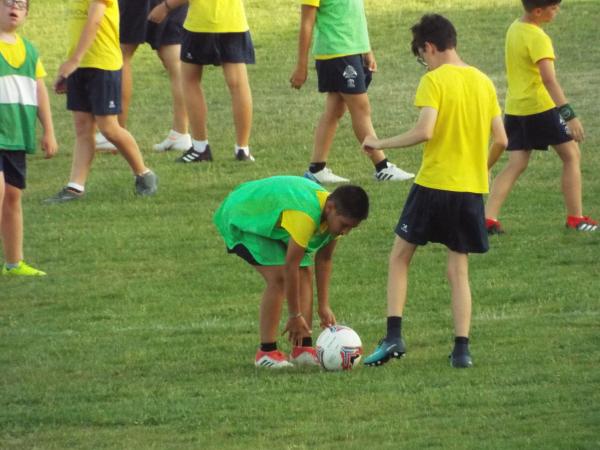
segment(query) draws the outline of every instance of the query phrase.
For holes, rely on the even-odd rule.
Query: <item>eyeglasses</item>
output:
[[[416,57],[416,59],[417,63],[421,65],[426,68],[430,67],[428,65],[428,64],[421,55],[420,55]]]
[[[27,0],[3,0],[4,5],[8,7],[13,7],[13,6],[20,10],[25,10],[28,8],[28,4]]]

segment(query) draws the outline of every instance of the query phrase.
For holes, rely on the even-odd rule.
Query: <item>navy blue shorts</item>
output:
[[[319,92],[339,92],[349,94],[361,94],[366,92],[372,79],[372,72],[364,65],[363,56],[359,54],[324,60],[316,60],[316,67],[318,78],[318,88]]]
[[[544,112],[526,116],[516,116],[506,114],[504,120],[505,129],[508,137],[508,143],[507,150],[547,150],[549,145],[558,145],[572,140],[567,125],[560,115],[557,108],[553,108]]]
[[[3,174],[5,183],[22,190],[26,188],[26,151],[0,150],[0,170]]]
[[[424,245],[428,242],[442,243],[451,250],[460,253],[485,253],[489,250],[488,236],[485,224],[484,204],[482,194],[449,191],[433,189],[414,184],[410,191],[400,218],[395,230],[396,234],[408,242],[417,245]]]
[[[147,20],[148,13],[157,5],[164,0],[119,0],[120,20],[120,42],[123,44],[139,44],[148,43],[155,51],[163,46],[181,44],[183,37],[183,24],[187,14],[188,6],[184,5],[171,11],[165,20],[159,24],[154,23]]]
[[[251,36],[249,31],[237,33],[195,33],[184,29],[184,36],[181,51],[181,61],[192,64],[201,65],[213,65],[218,66],[224,63],[236,63],[255,64],[255,54]]]
[[[67,109],[72,111],[89,112],[96,116],[118,115],[121,111],[121,70],[114,71],[110,71],[92,68],[79,68],[67,78]]]
[[[262,266],[254,257],[248,249],[242,244],[238,244],[232,249],[227,248],[227,252],[235,254],[251,265],[256,266]]]

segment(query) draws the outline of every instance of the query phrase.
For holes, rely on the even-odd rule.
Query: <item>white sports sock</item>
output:
[[[205,151],[208,144],[208,140],[203,140],[201,141],[192,139],[192,143],[194,150],[200,153],[202,153]]]
[[[78,191],[83,192],[84,192],[85,188],[84,186],[73,182],[69,182],[67,185],[67,187],[72,188]]]

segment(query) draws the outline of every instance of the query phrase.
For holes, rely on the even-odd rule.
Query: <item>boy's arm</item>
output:
[[[307,79],[308,73],[309,48],[311,43],[313,30],[316,19],[317,8],[309,5],[301,5],[301,19],[298,46],[298,54],[296,67],[290,79],[291,86],[296,89],[300,89]]]
[[[318,305],[318,312],[320,319],[320,324],[322,328],[336,324],[336,320],[329,304],[329,286],[332,268],[332,257],[337,241],[333,239],[329,244],[319,250],[315,257],[315,275],[317,291]]]
[[[148,16],[148,20],[155,23],[161,23],[168,15],[172,10],[189,2],[187,0],[164,0],[154,7],[150,12]]]
[[[295,345],[300,345],[303,336],[312,333],[301,313],[300,296],[300,281],[299,270],[301,261],[305,254],[305,249],[290,238],[288,245],[284,269],[284,283],[287,301],[288,301],[288,311],[289,317],[283,333],[289,332],[288,339]]]
[[[58,146],[55,135],[48,93],[43,78],[38,78],[36,81],[38,104],[38,111],[37,115],[43,130],[43,134],[41,144],[46,159],[52,158],[56,153],[58,149]]]
[[[376,149],[407,147],[412,146],[430,140],[433,135],[438,113],[437,110],[431,107],[422,107],[416,124],[412,129],[400,135],[386,139],[378,139],[373,136],[367,136],[362,145],[365,152],[370,152]]]
[[[493,141],[490,147],[488,157],[488,170],[490,170],[497,161],[504,151],[508,143],[508,140],[503,122],[501,116],[497,116],[492,119],[492,127],[491,125]]]
[[[584,132],[583,127],[579,119],[575,116],[573,111],[568,104],[567,99],[556,77],[554,65],[554,61],[551,59],[543,59],[537,62],[537,63],[543,83],[552,99],[559,109],[560,110],[566,107],[573,115],[569,114],[563,115],[561,110],[561,116],[567,121],[570,134],[576,142],[580,142],[584,140]]]

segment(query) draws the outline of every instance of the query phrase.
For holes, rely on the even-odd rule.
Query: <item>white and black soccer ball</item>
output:
[[[363,351],[361,339],[355,331],[346,326],[339,325],[335,325],[326,328],[319,336],[316,342],[317,357],[322,367],[326,370],[331,371],[350,370],[359,363]]]

